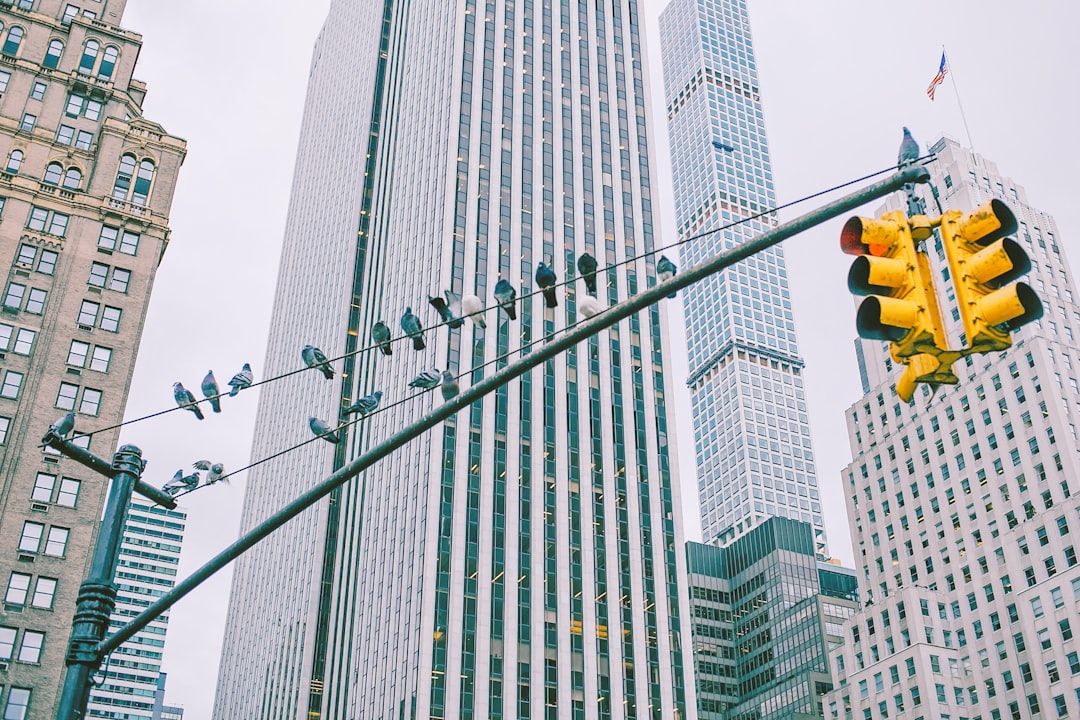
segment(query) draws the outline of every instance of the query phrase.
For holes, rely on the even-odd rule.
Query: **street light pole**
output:
[[[43,440],[46,444],[113,480],[96,544],[88,577],[80,586],[66,660],[67,672],[57,712],[57,720],[81,720],[84,716],[89,697],[91,675],[98,669],[104,656],[99,645],[105,637],[116,602],[116,590],[114,579],[131,493],[135,491],[168,508],[175,508],[176,503],[170,496],[142,482],[141,475],[145,465],[138,447],[131,445],[122,446],[114,455],[112,464],[49,433]]]

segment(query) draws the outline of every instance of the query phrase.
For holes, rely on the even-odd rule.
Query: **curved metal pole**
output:
[[[916,166],[900,171],[881,181],[780,226],[759,237],[724,251],[715,256],[623,301],[575,327],[564,335],[471,387],[418,421],[386,439],[363,455],[340,469],[284,507],[220,553],[98,646],[100,657],[114,650],[199,585],[288,521],[372,465],[452,415],[498,388],[600,331],[682,289],[801,232],[899,189],[906,183],[927,183],[930,174],[923,166]]]

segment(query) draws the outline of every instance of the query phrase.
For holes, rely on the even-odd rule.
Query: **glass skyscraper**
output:
[[[253,460],[308,440],[308,416],[336,422],[353,399],[381,389],[386,410],[350,427],[338,447],[318,441],[260,466],[249,475],[243,525],[246,530],[328,473],[441,402],[438,391],[401,404],[409,379],[424,369],[449,367],[467,386],[578,319],[578,300],[587,288],[576,272],[576,259],[587,251],[600,261],[599,300],[608,305],[655,283],[653,212],[642,9],[635,0],[615,5],[574,0],[464,0],[460,3],[362,3],[334,0],[315,49],[266,363],[268,376],[296,369],[305,343],[319,345],[332,359],[364,347],[378,319],[394,328],[407,306],[429,327],[424,351],[398,343],[390,356],[365,351],[336,362],[333,382],[309,371],[274,383],[261,395]],[[678,487],[670,462],[665,326],[656,306],[595,337],[470,407],[354,480],[264,542],[237,563],[215,709],[216,718],[694,718],[696,713],[683,630],[687,618]],[[516,320],[492,308],[481,326],[439,327],[427,299],[448,290],[491,300],[496,281],[506,279],[526,296],[541,259],[571,284],[557,289],[558,307],[549,309],[539,295],[518,301]]]
[[[798,353],[783,250],[775,246],[687,289],[684,296],[689,370],[703,531],[706,542],[731,539],[769,516],[781,516],[812,524],[820,552],[825,550],[822,514],[810,438],[802,372],[804,364]],[[682,262],[691,265],[775,227],[776,217],[768,212],[776,203],[746,0],[672,0],[660,21],[677,224],[681,239],[710,233],[682,246]]]

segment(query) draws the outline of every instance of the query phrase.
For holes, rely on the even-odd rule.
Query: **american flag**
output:
[[[939,69],[936,75],[931,82],[927,90],[927,94],[931,101],[933,101],[935,97],[935,93],[937,86],[943,82],[948,72],[946,57],[943,50]]]

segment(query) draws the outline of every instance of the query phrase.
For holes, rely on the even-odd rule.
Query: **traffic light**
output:
[[[969,345],[968,352],[979,353],[1002,350],[1011,346],[1010,331],[1043,316],[1042,303],[1031,287],[1024,283],[1008,284],[1030,270],[1030,261],[1022,246],[1006,236],[1016,232],[1016,218],[1004,203],[994,199],[966,215],[956,210],[944,212],[940,224],[941,234],[957,298],[957,304]]]

